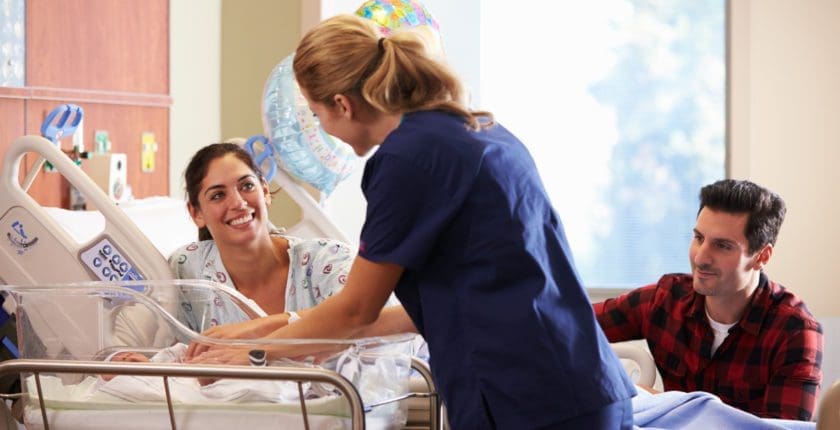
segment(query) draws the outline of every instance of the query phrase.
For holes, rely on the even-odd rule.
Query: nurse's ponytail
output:
[[[462,117],[467,125],[473,129],[488,127],[494,123],[492,114],[485,111],[472,111],[466,107],[466,92],[459,78],[449,67],[436,59],[420,34],[412,31],[397,32],[387,37],[382,37],[369,21],[353,15],[339,15],[323,22],[307,33],[298,46],[294,60],[294,69],[297,81],[311,100],[332,105],[334,94],[359,95],[372,109],[391,114],[431,110],[442,110]]]

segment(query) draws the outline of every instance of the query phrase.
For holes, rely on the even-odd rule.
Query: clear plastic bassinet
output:
[[[25,428],[176,428],[361,428],[400,428],[405,424],[409,391],[412,334],[352,340],[214,340],[198,334],[213,325],[247,320],[257,315],[244,299],[208,281],[175,281],[137,281],[118,283],[86,283],[40,286],[0,286],[7,299],[15,300],[21,362],[0,364],[22,374]],[[182,364],[179,357],[189,343],[198,341],[220,347],[274,351],[266,365],[214,366]],[[153,363],[117,362],[129,356],[142,362],[149,358]]]

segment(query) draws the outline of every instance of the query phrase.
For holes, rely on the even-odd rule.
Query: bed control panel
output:
[[[115,246],[107,236],[104,236],[80,253],[80,257],[89,270],[102,281],[115,281],[142,280],[143,278],[130,261],[124,257],[120,250]]]

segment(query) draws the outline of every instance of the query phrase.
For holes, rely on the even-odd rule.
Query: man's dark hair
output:
[[[724,179],[703,187],[700,192],[700,208],[697,215],[705,207],[718,211],[730,213],[748,213],[748,218],[744,234],[748,240],[750,253],[754,253],[766,244],[775,244],[778,234],[786,213],[786,207],[784,201],[778,194],[747,180]]]

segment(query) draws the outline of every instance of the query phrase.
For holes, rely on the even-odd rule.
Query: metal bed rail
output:
[[[314,368],[260,367],[209,365],[178,365],[159,363],[140,363],[48,360],[16,359],[0,363],[0,375],[28,373],[34,373],[40,408],[45,430],[50,430],[40,380],[40,373],[97,374],[114,374],[142,376],[157,376],[163,379],[171,429],[176,430],[174,411],[169,391],[168,377],[190,377],[252,379],[267,379],[293,381],[297,383],[300,396],[301,408],[305,429],[309,429],[308,419],[301,383],[306,382],[319,382],[333,385],[344,395],[350,405],[351,428],[355,430],[365,429],[364,408],[360,395],[354,386],[345,378],[339,374],[330,370]]]
[[[429,430],[440,430],[444,429],[443,418],[445,414],[444,408],[439,395],[436,390],[428,364],[424,361],[416,357],[412,357],[412,361],[411,365],[424,379],[428,387],[428,393],[414,393],[415,397],[429,397]]]

